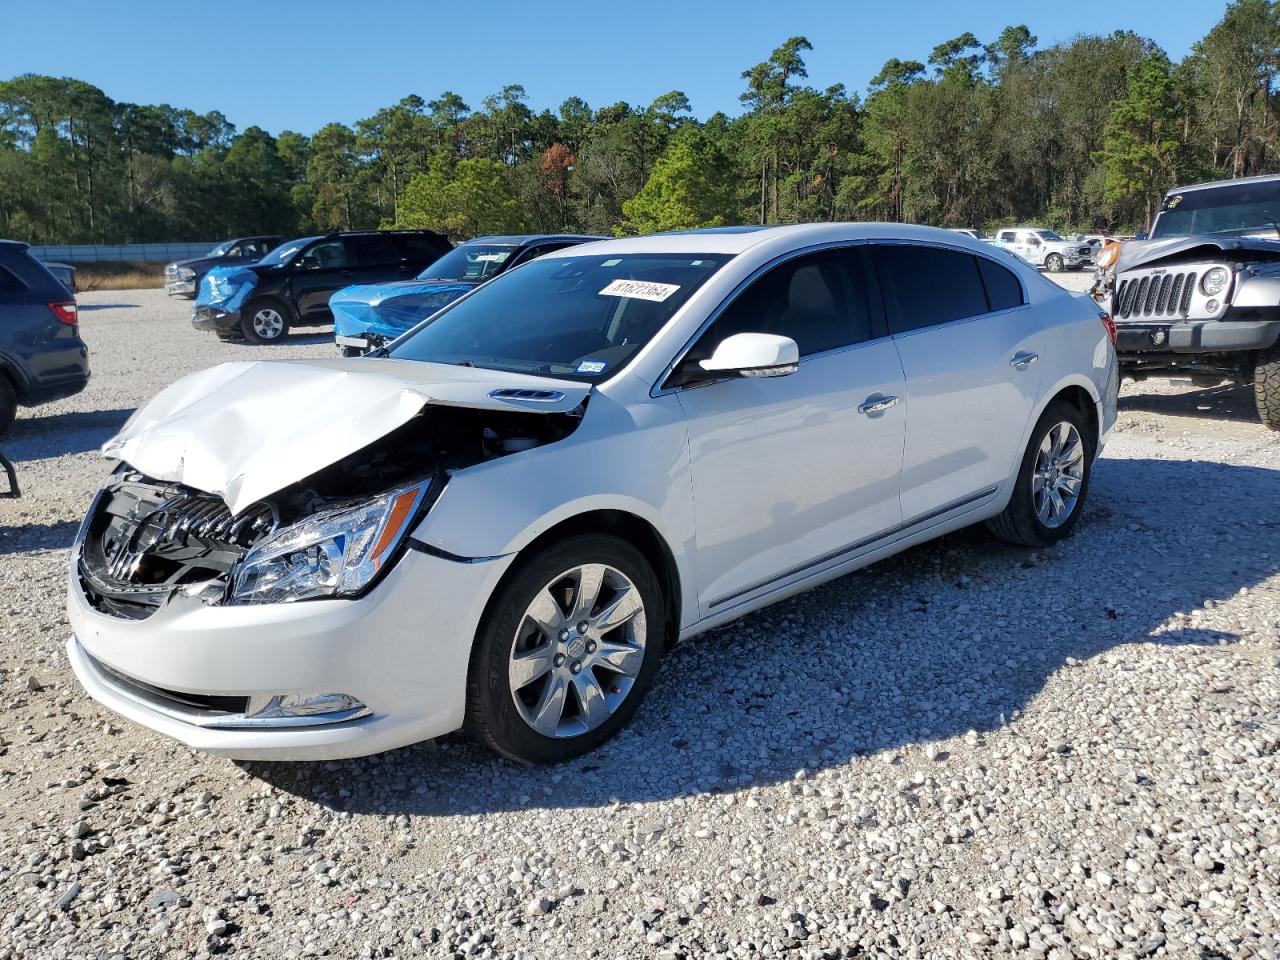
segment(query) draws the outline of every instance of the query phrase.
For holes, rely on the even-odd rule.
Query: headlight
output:
[[[181,267],[176,270],[176,275],[181,279],[192,279],[195,275],[195,271],[191,268],[185,267]]]
[[[1213,267],[1205,273],[1200,284],[1202,292],[1206,295],[1212,297],[1221,293],[1227,286],[1229,279],[1228,271],[1221,267]]]
[[[255,546],[244,558],[235,570],[230,602],[239,604],[287,602],[312,598],[354,596],[366,588],[391,558],[416,516],[429,487],[430,481],[388,493],[359,506],[317,514],[278,532]]]

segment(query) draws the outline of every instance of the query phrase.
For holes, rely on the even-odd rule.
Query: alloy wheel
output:
[[[252,321],[254,332],[263,340],[273,340],[279,338],[284,328],[284,320],[280,313],[273,308],[265,307],[259,309],[253,314]]]
[[[1033,504],[1039,521],[1047,528],[1056,529],[1066,522],[1075,510],[1084,481],[1085,449],[1081,436],[1075,425],[1065,420],[1059,422],[1047,431],[1038,450],[1031,480]]]
[[[515,631],[509,661],[509,684],[512,697],[523,720],[533,730],[547,737],[568,738],[582,735],[604,723],[625,702],[645,661],[646,622],[643,600],[638,589],[625,574],[610,565],[585,564],[566,571],[536,593]]]

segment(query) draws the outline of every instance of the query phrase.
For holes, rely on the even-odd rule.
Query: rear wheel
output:
[[[546,763],[562,761],[591,751],[613,736],[630,719],[651,684],[658,665],[664,635],[661,591],[655,574],[641,553],[627,542],[611,536],[583,535],[569,538],[530,557],[498,590],[477,634],[468,679],[466,729],[498,752],[525,762]]]
[[[241,326],[245,339],[254,344],[266,344],[279,342],[287,335],[289,326],[288,316],[285,307],[277,301],[264,299],[251,302],[245,307],[242,313]]]
[[[1069,535],[1078,521],[1086,498],[1092,465],[1093,440],[1085,418],[1075,406],[1063,400],[1052,402],[1036,425],[1021,463],[1009,504],[1002,513],[987,523],[995,535],[1008,542],[1028,546],[1045,546],[1055,543]]]
[[[1272,430],[1280,431],[1280,342],[1259,355],[1255,365],[1254,380],[1255,401],[1260,419],[1264,426]]]
[[[17,397],[12,385],[4,375],[0,373],[0,437],[5,434],[16,418],[17,404]]]
[[[1051,254],[1046,257],[1045,262],[1046,269],[1050,272],[1058,273],[1063,271],[1064,267],[1064,261],[1062,256],[1058,254]]]

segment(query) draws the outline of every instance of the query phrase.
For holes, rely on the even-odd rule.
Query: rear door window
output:
[[[980,315],[988,312],[988,302],[976,258],[970,254],[917,244],[884,244],[875,246],[874,256],[889,315],[889,330],[897,334]]]
[[[426,265],[433,262],[450,249],[449,243],[440,238],[424,235],[405,234],[391,236],[390,239],[397,251],[400,258]]]
[[[393,263],[397,261],[398,257],[390,242],[383,236],[358,236],[347,239],[352,248],[355,262],[357,266],[379,266]]]
[[[987,296],[990,310],[997,311],[1009,309],[1021,305],[1025,302],[1021,283],[1012,271],[984,257],[976,257]]]

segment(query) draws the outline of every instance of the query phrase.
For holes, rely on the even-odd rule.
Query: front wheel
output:
[[[286,311],[283,305],[273,300],[258,300],[246,305],[242,315],[241,326],[245,339],[254,344],[267,344],[280,342],[287,335],[289,324]]]
[[[1261,422],[1271,430],[1280,431],[1280,342],[1260,355],[1257,360],[1254,373],[1254,382],[1255,402]]]
[[[573,536],[528,558],[496,592],[478,632],[472,654],[467,687],[466,729],[475,737],[499,752],[522,762],[556,763],[591,751],[613,736],[631,717],[654,679],[664,638],[662,592],[655,574],[643,555],[626,541],[607,535]]]
[[[1092,440],[1086,420],[1075,406],[1063,400],[1052,402],[1037,423],[1021,462],[1010,502],[1002,513],[987,523],[996,536],[1010,543],[1028,546],[1048,546],[1068,536],[1078,521],[1085,503],[1092,465]]]
[[[1064,268],[1064,261],[1061,255],[1055,254],[1050,254],[1045,260],[1046,269],[1050,272],[1057,273],[1062,272]]]

